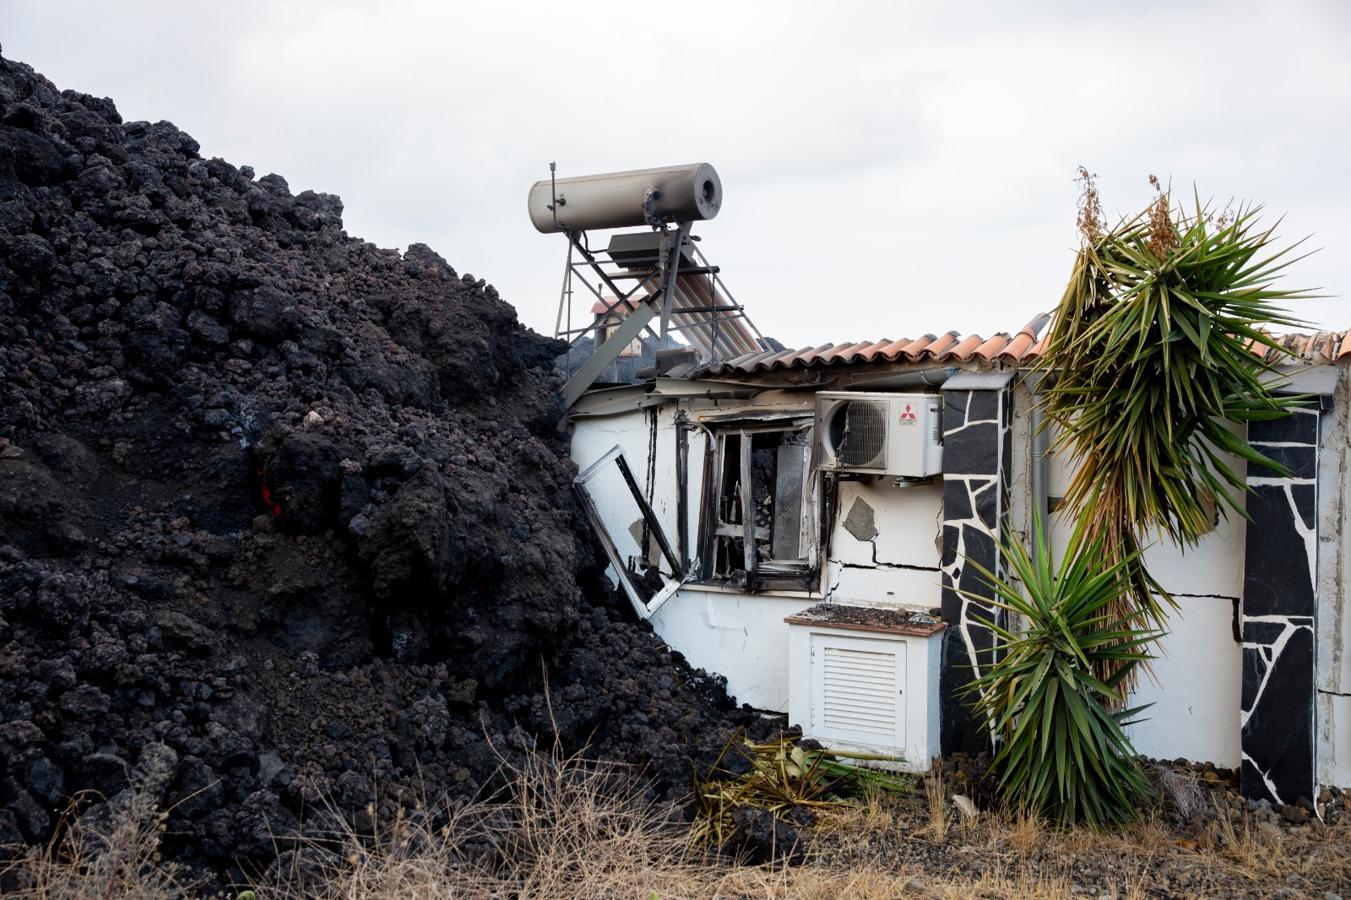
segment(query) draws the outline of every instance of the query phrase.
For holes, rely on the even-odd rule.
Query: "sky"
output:
[[[457,269],[493,283],[529,326],[553,332],[566,238],[536,233],[526,215],[526,191],[557,160],[560,177],[704,160],[717,167],[726,199],[718,217],[695,227],[703,249],[760,330],[792,346],[958,332],[1014,331],[1059,300],[1075,249],[1076,167],[1094,172],[1109,216],[1133,213],[1150,201],[1152,173],[1186,196],[1260,202],[1284,238],[1318,251],[1288,271],[1285,287],[1319,288],[1328,298],[1300,302],[1293,311],[1317,328],[1351,328],[1351,3],[1329,2],[796,3],[485,3],[319,0],[214,3],[0,0],[0,39],[5,57],[26,62],[63,87],[114,99],[125,120],[170,120],[200,141],[203,155],[284,175],[295,193],[308,188],[341,195],[347,232],[388,248],[427,242]]]

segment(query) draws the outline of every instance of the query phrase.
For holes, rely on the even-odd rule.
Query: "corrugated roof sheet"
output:
[[[754,353],[695,367],[685,377],[704,377],[734,374],[748,375],[778,370],[819,368],[877,363],[1004,363],[1015,366],[1028,363],[1040,353],[1047,324],[1052,316],[1048,313],[1039,316],[1015,333],[999,332],[987,338],[977,334],[963,335],[954,330],[940,335],[927,334],[917,339],[882,340],[820,345],[815,347]],[[1347,331],[1281,335],[1277,340],[1292,355],[1311,364],[1326,363],[1351,359],[1351,330]],[[1254,344],[1255,352],[1260,349],[1269,360],[1276,361],[1279,354]]]

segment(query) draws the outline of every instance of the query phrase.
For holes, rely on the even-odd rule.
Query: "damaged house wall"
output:
[[[937,544],[942,512],[942,487],[934,482],[899,488],[886,482],[872,483],[854,481],[840,483],[838,511],[832,532],[825,595],[840,603],[892,602],[924,609],[939,607],[941,587]]]
[[[741,703],[782,712],[788,704],[788,628],[782,620],[823,599],[851,605],[896,605],[929,612],[942,604],[940,537],[944,519],[942,478],[899,488],[889,480],[821,480],[822,492],[799,509],[771,499],[775,466],[799,455],[793,441],[765,435],[765,430],[798,428],[814,408],[814,393],[786,382],[776,386],[660,379],[654,384],[634,386],[575,418],[573,458],[581,468],[621,445],[672,542],[678,542],[691,570],[651,620],[659,635],[694,664],[727,677],[727,688]],[[1145,551],[1150,570],[1179,602],[1151,670],[1134,692],[1133,705],[1151,704],[1131,733],[1139,752],[1153,758],[1183,757],[1238,768],[1249,745],[1242,727],[1244,695],[1243,594],[1253,577],[1281,582],[1279,567],[1256,558],[1243,516],[1217,516],[1214,529],[1186,552],[1157,535]],[[1347,433],[1348,385],[1342,382],[1325,406],[1320,434],[1317,572],[1317,668],[1302,675],[1311,684],[1309,711],[1316,743],[1306,754],[1321,783],[1351,784],[1351,683],[1351,668],[1342,651],[1351,635],[1343,570],[1351,552],[1344,497],[1351,488],[1351,453]],[[995,468],[1007,492],[1008,526],[1026,534],[1038,508],[1051,511],[1052,554],[1064,553],[1071,524],[1055,513],[1072,475],[1073,461],[1046,452],[1055,435],[1037,440],[1034,385],[1026,377],[1015,377],[1007,393],[1013,414]],[[773,555],[783,555],[772,514],[791,507],[820,532],[813,579],[794,588],[748,582],[740,561],[747,534],[756,533],[754,553],[774,572]],[[718,534],[707,545],[708,504],[718,505]],[[757,508],[739,525],[737,503],[754,497]],[[721,547],[711,579],[706,557],[712,544]],[[1243,463],[1230,459],[1230,466],[1243,475]],[[896,375],[870,373],[873,382]],[[949,622],[948,643],[957,639]],[[684,464],[678,462],[683,433]],[[745,480],[756,483],[740,495]]]
[[[811,589],[776,589],[751,592],[735,585],[696,580],[683,586],[651,617],[654,628],[694,664],[727,677],[729,690],[739,701],[762,709],[786,711],[788,701],[786,617],[825,597],[841,602],[890,602],[928,609],[937,607],[940,599],[937,540],[941,514],[941,487],[929,483],[902,489],[883,483],[842,482],[837,488],[836,514],[826,547],[817,546],[821,574],[813,578]],[[583,470],[617,446],[622,449],[673,545],[678,543],[677,417],[683,414],[697,424],[686,430],[688,468],[684,487],[688,560],[692,561],[704,511],[702,490],[711,435],[728,431],[741,415],[777,415],[778,421],[758,422],[752,427],[773,428],[812,414],[815,402],[810,394],[769,396],[757,402],[695,400],[639,409],[635,402],[642,392],[634,389],[635,406],[614,414],[577,421],[571,451],[578,468]],[[611,489],[611,503],[624,502],[617,484]]]

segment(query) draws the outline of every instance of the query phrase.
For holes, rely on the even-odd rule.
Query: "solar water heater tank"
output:
[[[667,222],[690,222],[711,219],[716,216],[722,203],[722,186],[716,170],[708,162],[538,181],[529,190],[528,207],[532,223],[541,233],[550,233],[634,227],[650,224],[652,218]]]

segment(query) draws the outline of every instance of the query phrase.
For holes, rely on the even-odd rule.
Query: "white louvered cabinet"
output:
[[[829,613],[789,616],[789,711],[791,721],[802,728],[804,736],[813,738],[826,746],[903,757],[903,762],[894,767],[910,771],[926,771],[939,750],[938,669],[942,636],[942,626],[885,630],[875,626],[864,629],[830,621]]]

